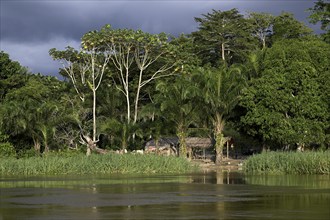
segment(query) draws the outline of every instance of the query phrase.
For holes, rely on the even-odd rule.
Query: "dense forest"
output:
[[[140,30],[122,29],[114,29],[109,25],[105,25],[102,29],[86,33],[81,39],[81,48],[68,47],[63,52],[54,48],[49,51],[51,58],[64,65],[59,71],[64,80],[59,80],[54,77],[30,73],[16,61],[12,61],[6,52],[0,52],[0,155],[5,156],[27,157],[36,154],[41,155],[50,151],[79,150],[89,154],[94,151],[101,153],[111,149],[142,149],[146,140],[175,136],[180,139],[180,155],[186,155],[185,137],[210,137],[214,139],[217,158],[221,158],[225,137],[234,137],[235,147],[242,150],[252,148],[277,150],[302,148],[309,149],[329,149],[330,145],[330,5],[319,0],[310,11],[310,23],[321,24],[322,34],[315,34],[312,29],[296,19],[292,14],[285,12],[277,16],[265,13],[254,12],[244,15],[235,9],[227,11],[214,10],[195,18],[198,28],[195,32],[175,37],[165,33],[151,34]]]

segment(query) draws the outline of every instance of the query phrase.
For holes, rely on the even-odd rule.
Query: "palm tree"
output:
[[[40,153],[40,149],[41,145],[39,136],[35,129],[36,125],[35,114],[31,114],[31,103],[25,100],[25,101],[22,100],[19,102],[15,100],[9,102],[5,102],[2,106],[0,111],[1,115],[0,119],[2,128],[10,137],[15,137],[22,136],[28,139],[33,141],[34,148],[36,153]]]
[[[174,123],[176,131],[176,135],[178,136],[180,145],[179,155],[182,157],[187,157],[187,148],[185,140],[188,134],[188,128],[196,122],[196,112],[199,106],[194,103],[194,99],[198,98],[198,87],[192,83],[191,79],[192,79],[191,75],[177,75],[174,80],[167,82],[163,81],[158,84],[156,88],[160,93],[156,96],[155,100],[159,105],[164,118]]]
[[[219,69],[199,69],[200,73],[200,88],[203,94],[204,98],[204,112],[209,118],[213,126],[213,131],[216,142],[215,146],[216,154],[216,162],[217,164],[221,162],[223,147],[226,140],[224,137],[223,132],[226,120],[226,119],[230,117],[232,111],[237,104],[239,100],[241,91],[245,84],[245,80],[239,68],[231,66],[229,68],[225,66]]]
[[[49,145],[53,139],[55,132],[60,120],[62,120],[64,114],[61,114],[58,99],[61,95],[62,89],[61,82],[52,79],[48,80],[38,75],[32,75],[23,87],[9,92],[3,102],[0,109],[0,125],[6,133],[12,137],[12,139],[22,139],[17,136],[23,137],[30,143],[25,143],[26,146],[33,142],[34,148],[37,153],[41,152],[41,147],[44,147],[44,152],[49,151]]]

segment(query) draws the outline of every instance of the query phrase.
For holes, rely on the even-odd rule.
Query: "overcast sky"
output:
[[[307,23],[308,14],[305,10],[314,6],[314,0],[210,0],[147,0],[143,1],[135,0],[15,0],[0,0],[0,49],[10,54],[11,59],[19,61],[22,65],[28,67],[31,72],[52,75],[57,75],[60,65],[49,56],[48,51],[52,48],[63,49],[67,46],[78,48],[81,36],[86,32],[99,29],[106,24],[110,24],[115,28],[125,28],[140,29],[146,32],[153,33],[163,32],[176,35],[182,33],[188,34],[197,29],[194,17],[199,17],[213,9],[222,11],[236,8],[243,13],[251,11],[256,12],[266,12],[278,15],[283,11],[292,12],[296,18]]]

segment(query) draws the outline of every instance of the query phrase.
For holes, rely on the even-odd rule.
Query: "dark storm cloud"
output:
[[[46,41],[56,36],[65,37],[75,39],[79,39],[85,30],[95,25],[100,19],[102,12],[106,10],[106,8],[101,8],[100,11],[94,11],[89,2],[80,3],[76,1],[70,2],[54,1],[50,2],[46,1],[28,1],[24,2],[20,1],[6,1],[1,3],[1,36],[3,40],[14,41]]]
[[[106,24],[110,24],[115,28],[124,28],[139,29],[151,33],[158,33],[163,32],[175,35],[182,33],[189,34],[197,28],[194,18],[211,11],[213,9],[225,11],[234,8],[239,9],[242,13],[248,11],[260,11],[272,13],[277,15],[284,11],[293,12],[299,20],[306,19],[308,13],[303,12],[314,4],[312,0],[243,0],[239,1],[233,0],[182,0],[178,1],[172,0],[152,0],[140,1],[100,0],[96,1],[88,0],[55,0],[51,1],[43,0],[0,0],[0,20],[1,24],[0,41],[0,50],[5,50],[12,58],[22,63],[22,65],[30,67],[31,71],[49,74],[56,74],[58,67],[51,59],[48,54],[49,49],[55,47],[61,49],[68,45],[78,47],[79,41],[83,34],[91,30],[95,30],[99,29]]]
[[[278,13],[284,10],[293,10],[301,12],[311,5],[308,1],[287,1],[269,0],[262,1],[258,0],[254,1],[249,0],[241,1],[186,1],[78,1],[1,1],[1,39],[8,41],[46,41],[55,36],[59,36],[74,39],[78,39],[89,30],[98,29],[104,25],[109,23],[118,28],[131,28],[135,29],[140,28],[148,32],[165,32],[174,34],[183,32],[187,33],[192,31],[196,25],[193,18],[213,9],[227,10],[234,7],[238,8],[242,10],[272,11]]]
[[[195,1],[191,2],[185,1],[174,2],[160,1],[59,1],[3,1],[1,7],[1,36],[2,40],[11,41],[46,41],[56,36],[78,39],[85,33],[90,30],[98,29],[106,24],[111,24],[116,28],[126,28],[141,29],[145,31],[154,33],[159,32],[177,33],[186,32],[190,32],[195,25],[193,17],[199,15],[199,11],[203,8],[200,3]]]

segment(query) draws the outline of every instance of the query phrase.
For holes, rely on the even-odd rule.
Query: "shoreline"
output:
[[[242,171],[243,169],[243,163],[245,159],[237,159],[227,158],[223,158],[223,159],[220,165],[215,164],[212,160],[208,159],[204,159],[192,160],[192,163],[198,165],[201,169],[202,171],[207,172],[230,171]]]

